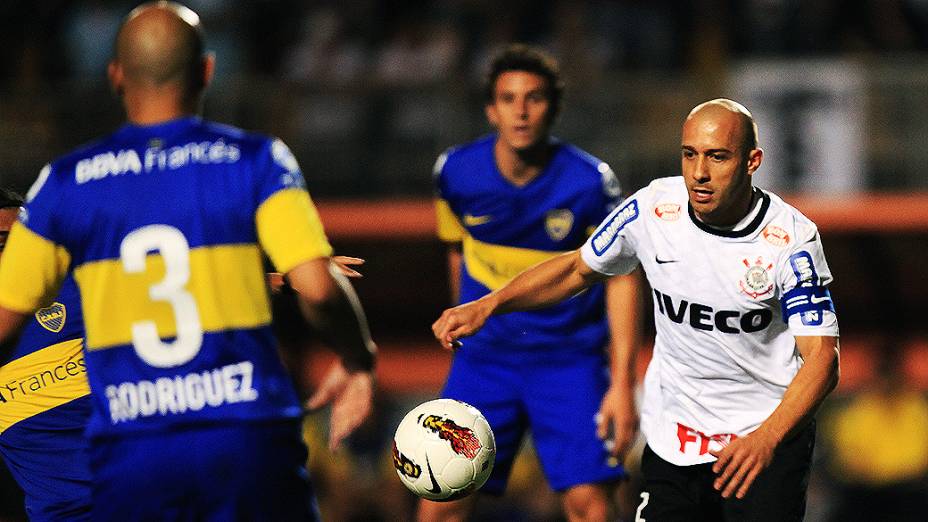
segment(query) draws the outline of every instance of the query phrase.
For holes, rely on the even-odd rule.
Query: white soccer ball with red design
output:
[[[461,498],[477,490],[484,484],[491,473],[496,453],[495,441],[491,428],[482,414],[476,408],[460,401],[449,399],[439,399],[426,402],[411,410],[400,423],[395,433],[393,451],[393,464],[402,482],[407,488],[420,497],[435,501],[447,501]]]

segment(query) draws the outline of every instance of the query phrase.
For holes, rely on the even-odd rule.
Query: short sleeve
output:
[[[452,210],[447,188],[445,187],[446,179],[443,173],[449,154],[448,150],[438,157],[433,167],[433,180],[436,197],[435,202],[437,233],[440,240],[451,243],[461,242],[466,234],[465,230],[457,216]]]
[[[622,201],[622,190],[619,181],[611,167],[605,162],[599,162],[596,168],[601,178],[601,190],[598,195],[599,197],[599,203],[597,204],[596,213],[591,216],[590,221],[592,221],[586,230],[586,235],[589,236],[593,234],[596,229],[598,224],[608,216],[610,212],[616,208]]]
[[[818,231],[814,225],[804,223],[805,230],[798,231],[796,241],[783,256],[777,268],[777,283],[780,288],[783,317],[794,335],[807,336],[838,336],[838,328],[834,304],[828,286],[834,280],[826,260]]]
[[[447,201],[440,199],[436,199],[435,204],[437,228],[437,234],[440,240],[447,242],[461,242],[465,235],[465,230],[456,216],[451,209]]]
[[[630,230],[640,218],[638,198],[632,197],[610,213],[581,248],[581,256],[588,266],[594,270],[606,275],[628,274],[638,265],[637,255],[634,244],[630,236]]]
[[[257,173],[259,203],[255,216],[255,222],[261,247],[268,255],[277,270],[286,273],[303,262],[331,255],[333,250],[326,236],[318,212],[305,187],[305,183],[296,159],[285,144],[280,139],[271,141],[267,151],[270,161],[259,162],[256,167],[262,171]]]
[[[27,194],[27,201],[11,231],[0,266],[0,306],[22,313],[29,313],[42,306],[55,294],[70,265],[70,255],[62,244],[63,238],[58,237],[54,209],[59,199],[60,181],[53,174],[52,167],[47,165],[43,168],[34,184]]]

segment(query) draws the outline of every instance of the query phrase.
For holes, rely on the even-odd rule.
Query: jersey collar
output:
[[[719,229],[706,224],[697,218],[691,204],[687,201],[688,213],[693,224],[703,231],[713,235],[729,238],[740,238],[745,237],[753,233],[759,228],[765,217],[767,211],[770,205],[770,196],[763,191],[755,187],[754,191],[761,199],[761,207],[752,221],[744,228],[737,230],[729,230]]]

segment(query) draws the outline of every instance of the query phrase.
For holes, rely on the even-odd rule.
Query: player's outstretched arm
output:
[[[758,474],[770,464],[777,446],[804,426],[811,418],[825,397],[836,387],[839,376],[839,344],[837,336],[796,336],[796,342],[804,363],[786,390],[782,402],[757,430],[742,438],[735,440],[720,451],[709,451],[718,458],[712,469],[718,476],[715,483],[716,489],[722,492],[724,499],[733,495],[742,499]]]
[[[300,308],[306,311],[307,320],[319,329],[326,342],[339,352],[341,361],[330,369],[319,388],[307,404],[310,409],[332,404],[329,445],[334,449],[365,420],[371,411],[373,392],[373,370],[376,348],[370,335],[366,320],[358,298],[350,284],[337,266],[327,258],[319,258],[299,265],[287,273],[287,278],[294,289],[308,306]]]
[[[582,259],[578,249],[558,256],[537,265],[521,273],[503,287],[475,301],[446,310],[432,326],[433,334],[442,346],[447,349],[453,349],[458,339],[471,335],[480,329],[490,315],[540,308],[552,305],[570,297],[607,277],[591,269]]]

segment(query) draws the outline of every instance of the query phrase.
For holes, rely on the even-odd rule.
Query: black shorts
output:
[[[800,432],[777,448],[771,465],[759,474],[744,499],[723,499],[713,486],[716,476],[712,469],[713,463],[688,466],[676,466],[662,459],[646,446],[642,458],[641,468],[644,479],[644,486],[635,520],[642,522],[758,522],[765,521],[776,522],[801,521],[805,513],[807,489],[815,436],[814,420]]]

